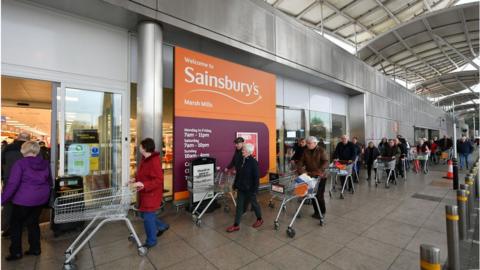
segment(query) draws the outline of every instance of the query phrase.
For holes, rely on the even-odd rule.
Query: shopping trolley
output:
[[[380,181],[382,173],[388,170],[386,182],[385,180],[385,188],[389,188],[390,179],[393,175],[393,181],[395,185],[396,183],[396,173],[395,175],[396,158],[394,157],[378,157],[377,160],[377,173],[375,179],[375,186],[376,188],[380,182],[381,184],[381,181]]]
[[[420,170],[420,169],[425,173],[423,174],[427,174],[429,170],[428,167],[429,153],[419,153],[421,154],[417,154],[415,158],[415,171],[417,174]]]
[[[349,182],[351,186],[351,193],[353,194],[355,191],[353,179],[354,168],[356,160],[352,162],[341,160],[336,161],[338,162],[332,162],[329,166],[328,170],[330,174],[330,180],[331,178],[329,194],[331,198],[332,192],[336,192],[336,186],[338,182],[338,177],[345,177],[345,182],[339,184],[342,186],[340,195],[340,199],[344,199],[344,192]]]
[[[308,183],[306,182],[296,183],[294,179],[294,181],[286,182],[286,185],[281,188],[275,189],[277,188],[270,189],[274,192],[278,192],[278,196],[282,198],[282,202],[274,222],[274,229],[277,230],[279,229],[279,218],[282,211],[286,210],[286,204],[294,199],[301,198],[300,203],[290,223],[289,224],[286,232],[289,237],[293,238],[296,233],[293,225],[296,219],[299,214],[302,207],[307,200],[313,200],[316,205],[317,209],[320,209],[316,194],[320,180],[319,178],[309,178],[311,179]],[[323,226],[324,220],[322,215],[319,211],[320,217],[320,226]]]
[[[217,198],[223,198],[224,202],[224,211],[229,213],[230,209],[226,201],[226,193],[230,196],[234,206],[236,207],[236,202],[233,193],[233,186],[235,175],[219,171],[215,176],[214,182],[213,186],[209,185],[200,189],[195,188],[189,192],[201,193],[205,193],[201,199],[197,204],[192,213],[192,220],[197,226],[201,226],[201,219],[208,209]],[[202,211],[199,211],[200,206],[205,199],[207,199],[208,194],[214,191],[214,196],[210,200],[208,204],[204,207]]]
[[[80,234],[67,249],[65,252],[65,259],[63,269],[66,270],[74,269],[76,267],[71,263],[78,253],[99,230],[104,225],[109,222],[116,221],[125,221],[130,233],[128,239],[136,242],[139,256],[145,256],[148,251],[146,247],[143,247],[131,222],[127,217],[132,201],[132,197],[136,194],[136,190],[132,190],[130,187],[112,188],[93,191],[75,194],[59,197],[54,201],[54,223],[65,223],[92,220],[90,222]],[[95,228],[92,227],[96,224]]]
[[[274,200],[282,200],[284,197],[280,195],[284,193],[284,191],[285,187],[290,186],[291,182],[297,177],[297,173],[294,171],[290,171],[278,176],[278,178],[271,180],[269,184],[269,188],[271,196],[268,205],[270,208],[274,208],[275,206]]]

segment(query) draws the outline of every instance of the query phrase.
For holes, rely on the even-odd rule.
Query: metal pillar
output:
[[[467,231],[468,231],[470,227],[471,217],[470,218],[472,211],[470,208],[470,186],[467,184],[460,184],[460,188],[461,190],[465,190],[467,196],[466,207],[466,216],[465,223],[466,221]]]
[[[466,240],[468,237],[467,224],[466,220],[467,216],[467,207],[468,199],[467,195],[466,190],[458,189],[457,192],[457,202],[459,218],[459,234],[460,240]]]
[[[162,28],[157,22],[145,21],[138,24],[138,76],[137,99],[137,144],[143,139],[149,137],[155,141],[157,151],[162,153],[162,119],[163,99],[162,95],[163,91],[162,70]]]
[[[440,249],[432,245],[425,244],[421,244],[420,247],[420,269],[424,270],[441,269],[440,258]]]
[[[448,270],[460,270],[460,259],[459,242],[459,238],[458,221],[459,219],[457,206],[447,205],[445,206],[446,212],[446,228],[447,236],[448,258]]]

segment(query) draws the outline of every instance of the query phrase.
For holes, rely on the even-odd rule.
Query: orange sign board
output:
[[[179,174],[186,169],[189,160],[201,156],[209,156],[217,158],[217,166],[226,166],[230,160],[233,153],[233,140],[238,132],[257,132],[258,151],[262,155],[258,157],[260,169],[264,172],[276,170],[275,127],[276,112],[275,107],[276,79],[274,75],[262,71],[182,48],[176,46],[175,51],[175,165],[175,181],[185,181]],[[183,185],[175,190],[182,191]],[[261,181],[266,182],[266,176]]]

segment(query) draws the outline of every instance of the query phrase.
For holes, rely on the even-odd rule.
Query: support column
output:
[[[143,139],[149,137],[155,141],[157,151],[162,153],[162,114],[163,104],[162,57],[162,28],[157,22],[145,21],[138,24],[138,74],[137,97],[137,144]]]

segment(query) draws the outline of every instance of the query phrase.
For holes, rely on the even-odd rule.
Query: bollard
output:
[[[446,215],[446,228],[447,236],[448,258],[448,270],[460,270],[460,259],[458,225],[459,218],[458,213],[458,207],[451,205],[445,205]]]
[[[454,157],[452,160],[453,168],[453,188],[454,190],[458,190],[459,186],[458,171],[458,166],[457,161]]]
[[[425,244],[421,244],[420,247],[420,269],[423,270],[441,270],[440,257],[440,249],[432,245]]]
[[[459,218],[459,224],[458,222],[460,240],[466,240],[468,236],[467,231],[467,225],[466,221],[468,197],[467,198],[466,190],[459,189],[458,191],[457,189],[457,202]]]
[[[469,192],[470,186],[466,184],[460,184],[460,190],[465,190],[467,199],[466,204],[466,216],[465,223],[466,221],[467,231],[468,231],[470,227],[470,220],[471,220],[470,216],[472,212],[472,210],[470,210],[470,190]]]
[[[476,211],[474,210],[475,206],[475,183],[474,183],[472,175],[468,174],[465,178],[465,185],[466,183],[469,187],[468,191],[468,211],[470,219],[469,226],[470,229],[474,229],[476,224],[475,223]]]

